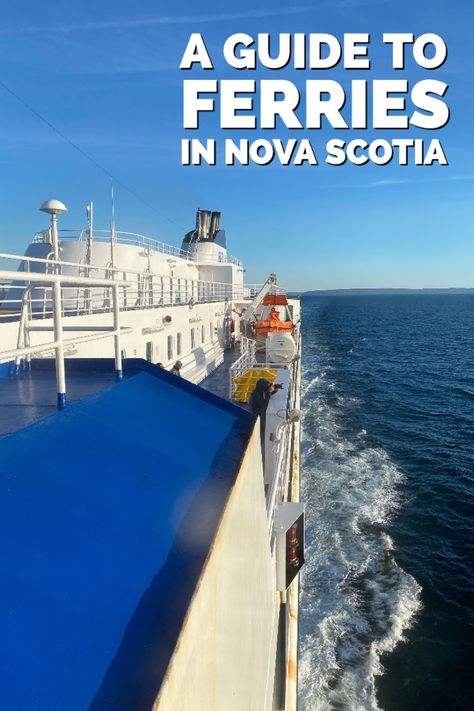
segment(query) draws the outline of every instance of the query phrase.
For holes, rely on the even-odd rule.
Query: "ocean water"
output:
[[[451,711],[474,709],[474,584],[473,580],[474,378],[474,295],[389,295],[373,296],[303,297],[303,377],[304,441],[302,449],[302,496],[307,502],[307,551],[301,586],[299,691],[300,711],[353,711],[382,709],[386,711]]]

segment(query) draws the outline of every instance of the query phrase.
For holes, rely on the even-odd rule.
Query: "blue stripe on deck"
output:
[[[255,422],[252,416],[182,380],[148,367],[144,372],[13,434],[0,441],[0,515],[2,584],[0,588],[1,646],[0,709],[20,711],[105,711],[143,711],[150,709],[159,688],[220,517]]]

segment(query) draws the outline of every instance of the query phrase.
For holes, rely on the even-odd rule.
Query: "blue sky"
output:
[[[399,0],[241,1],[232,5],[206,1],[198,3],[133,2],[22,2],[3,4],[0,13],[0,80],[141,198],[142,202],[118,184],[116,188],[116,226],[179,245],[182,234],[193,226],[196,207],[222,210],[230,251],[246,261],[246,281],[260,281],[274,270],[291,289],[362,287],[431,287],[474,286],[473,202],[474,174],[472,119],[474,112],[474,59],[472,53],[473,4],[467,0]],[[225,66],[222,56],[223,41],[232,33],[326,32],[340,37],[346,32],[371,32],[372,72],[359,73],[333,69],[324,75],[347,86],[352,78],[394,78],[381,39],[383,32],[440,33],[449,47],[448,61],[440,69],[430,73],[410,65],[402,75],[411,82],[428,77],[447,82],[451,121],[441,131],[368,131],[364,136],[441,138],[450,165],[445,167],[355,166],[331,167],[181,167],[182,79],[204,76],[201,71],[180,72],[179,64],[190,33],[202,32],[215,63],[215,79],[242,78],[242,73]],[[70,212],[61,220],[64,228],[84,226],[86,201],[94,200],[97,227],[109,225],[111,180],[70,146],[0,86],[0,203],[2,218],[0,237],[1,249],[23,252],[33,233],[46,224],[37,207],[47,197],[57,197],[67,204]],[[309,137],[319,147],[329,138],[363,136],[364,131],[299,131],[295,138]],[[287,68],[271,76],[296,82],[317,77]],[[202,135],[221,137],[215,115],[202,121]],[[288,133],[277,127],[273,137],[289,137]],[[263,69],[250,78],[267,77]]]

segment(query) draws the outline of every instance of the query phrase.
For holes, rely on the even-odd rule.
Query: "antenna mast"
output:
[[[111,265],[113,269],[115,266],[115,248],[116,240],[115,217],[115,212],[114,189],[114,182],[112,179],[111,184],[111,218],[110,235],[111,257]]]
[[[92,201],[87,204],[86,209],[88,225],[87,235],[86,254],[86,262],[89,266],[92,261],[92,254],[93,232],[93,203]]]

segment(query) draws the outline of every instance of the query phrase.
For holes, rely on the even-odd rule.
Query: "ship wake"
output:
[[[383,656],[403,640],[405,630],[413,623],[420,606],[420,585],[397,564],[392,541],[385,529],[401,503],[398,491],[404,475],[364,430],[351,432],[344,422],[344,414],[351,402],[336,387],[330,367],[316,375],[307,372],[303,392],[303,406],[306,412],[304,427],[302,497],[307,503],[307,524],[306,563],[303,571],[300,609],[299,700],[301,711],[370,711],[378,711],[375,682],[377,676],[383,673]]]

